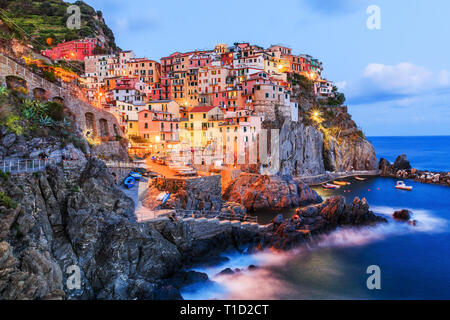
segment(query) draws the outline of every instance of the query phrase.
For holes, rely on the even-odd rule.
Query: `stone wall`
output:
[[[30,98],[33,98],[33,92],[38,89],[39,94],[43,94],[50,100],[62,100],[64,105],[68,108],[73,115],[79,128],[84,132],[89,130],[86,121],[86,114],[92,114],[93,118],[93,130],[97,135],[110,137],[121,136],[125,136],[122,132],[115,116],[108,112],[94,107],[88,103],[84,93],[78,86],[66,83],[64,83],[60,86],[46,80],[34,73],[29,69],[23,66],[11,59],[5,56],[0,54],[0,83],[6,83],[6,76],[14,76],[22,78],[26,81]],[[106,126],[101,125],[106,122]]]
[[[128,176],[132,170],[129,168],[121,168],[109,167],[108,169],[110,173],[114,176],[116,180],[116,184],[121,184],[126,177],[128,177]]]
[[[127,149],[127,145],[122,143],[118,141],[107,141],[93,148],[93,154],[101,156],[101,158],[106,158],[112,160],[124,161],[128,161],[129,158]]]
[[[221,175],[215,175],[213,176],[209,176],[186,180],[186,190],[196,193],[200,194],[205,193],[215,196],[221,197]]]
[[[220,211],[223,206],[221,184],[221,176],[218,175],[188,179],[166,178],[157,178],[150,182],[149,188],[143,202],[144,206],[153,210],[159,206],[159,203],[156,199],[161,192],[169,192],[171,195],[164,208],[173,209],[195,210],[204,211]]]
[[[221,196],[221,175],[213,175],[215,176],[210,176],[188,179],[166,178],[158,178],[154,179],[153,185],[160,191],[166,191],[174,194],[179,192],[180,190],[184,190],[189,193],[193,195],[201,195],[207,193],[213,196]]]

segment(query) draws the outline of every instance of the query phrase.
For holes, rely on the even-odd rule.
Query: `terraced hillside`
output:
[[[114,51],[118,50],[113,33],[106,24],[103,18],[101,11],[97,11],[93,8],[82,1],[76,1],[74,4],[79,6],[81,11],[81,28],[78,30],[72,30],[67,27],[66,23],[69,16],[66,9],[72,4],[59,0],[0,0],[0,18],[9,30],[1,29],[0,36],[1,39],[9,38],[13,37],[17,39],[29,41],[35,49],[39,51],[43,49],[50,48],[46,41],[49,37],[53,40],[52,45],[62,42],[88,37],[94,37],[105,41],[107,51]]]

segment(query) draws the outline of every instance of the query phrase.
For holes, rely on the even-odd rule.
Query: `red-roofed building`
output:
[[[84,57],[93,56],[95,48],[98,47],[104,49],[104,44],[96,39],[94,38],[87,38],[85,39],[76,40],[60,43],[51,49],[41,51],[41,54],[53,60],[71,60],[84,61]]]

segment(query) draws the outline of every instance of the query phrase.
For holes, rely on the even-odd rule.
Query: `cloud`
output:
[[[445,70],[435,73],[422,66],[419,66],[409,62],[403,62],[396,65],[388,65],[377,63],[368,64],[363,71],[361,78],[357,82],[348,83],[346,92],[349,99],[352,103],[359,104],[378,102],[383,101],[402,100],[406,101],[409,98],[426,94],[441,92],[447,92],[450,88],[450,73]]]
[[[363,76],[370,83],[382,91],[386,92],[402,94],[408,94],[416,92],[429,86],[433,79],[433,74],[429,71],[426,68],[409,63],[401,63],[394,66],[372,63],[365,68]]]

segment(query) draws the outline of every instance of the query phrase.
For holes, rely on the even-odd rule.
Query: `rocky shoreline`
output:
[[[384,221],[371,213],[366,201],[357,199],[351,204],[346,204],[343,197],[332,198],[321,204],[316,204],[300,210],[297,217],[285,220],[279,217],[263,228],[247,229],[231,224],[225,229],[210,236],[200,237],[196,236],[190,224],[184,220],[172,221],[168,219],[158,227],[135,222],[133,201],[115,187],[113,177],[102,161],[90,158],[82,169],[64,172],[60,166],[49,166],[45,172],[35,174],[26,174],[1,177],[0,190],[10,201],[9,205],[3,203],[0,207],[0,299],[181,299],[180,289],[195,282],[208,281],[203,274],[187,271],[194,265],[217,264],[223,261],[222,253],[227,250],[250,251],[274,248],[287,250],[308,240],[310,235],[331,231],[342,225],[366,225]],[[70,275],[67,271],[70,266],[77,266],[81,271],[81,288],[72,291],[65,285]]]
[[[397,157],[396,161],[392,164],[387,160],[383,158],[380,161],[379,167],[381,176],[394,178],[401,179],[407,179],[422,183],[442,185],[446,186],[450,186],[450,172],[437,172],[418,170],[412,167],[406,155],[401,155]]]

